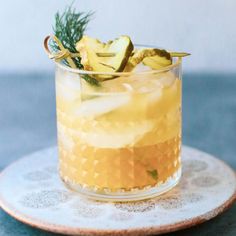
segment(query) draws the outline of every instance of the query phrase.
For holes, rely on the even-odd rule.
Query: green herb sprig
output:
[[[75,46],[77,42],[81,39],[86,29],[88,23],[93,13],[91,13],[77,12],[75,8],[72,8],[72,4],[71,6],[67,7],[63,13],[61,15],[58,11],[55,16],[55,24],[53,27],[54,35],[59,39],[63,46],[67,49],[72,53],[78,53]],[[83,65],[80,63],[81,59],[80,57],[75,57],[77,58],[73,58],[73,60],[79,69],[83,69]],[[56,42],[52,41],[52,42],[51,46],[54,51],[58,51],[60,49],[59,48]]]
[[[154,170],[147,170],[147,172],[154,180],[158,180],[158,172],[155,168]]]
[[[91,17],[93,14],[93,12],[86,13],[84,12],[79,12],[74,8],[73,8],[71,4],[70,6],[66,8],[64,12],[61,15],[58,11],[55,16],[55,24],[53,27],[54,34],[60,41],[62,45],[72,53],[79,53],[76,49],[76,44],[82,37],[87,27],[88,22],[90,21]],[[82,78],[92,85],[99,85],[98,81],[95,79],[87,75],[83,75]],[[78,57],[73,57],[72,59],[78,69],[83,69],[83,65],[81,63],[81,59],[78,55]],[[60,49],[58,45],[55,41],[51,41],[50,45],[52,49],[54,52],[58,52]],[[63,59],[63,63],[69,66],[69,64],[66,59]]]

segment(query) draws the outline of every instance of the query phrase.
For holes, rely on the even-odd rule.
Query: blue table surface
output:
[[[13,74],[6,74],[0,74],[0,171],[8,164],[24,155],[42,148],[48,147],[56,144],[55,102],[54,83],[54,75],[49,73]],[[183,75],[183,143],[195,147],[212,154],[220,158],[236,169],[236,160],[235,156],[236,150],[236,74],[210,74],[193,73]],[[223,235],[227,236],[232,235],[236,235],[236,203],[229,210],[214,219],[192,228],[169,234],[167,235]],[[12,218],[0,209],[0,236],[23,236],[34,235],[38,236],[54,234],[35,229],[21,223]]]

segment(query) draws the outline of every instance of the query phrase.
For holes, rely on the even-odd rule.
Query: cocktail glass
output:
[[[181,79],[181,58],[176,58],[170,66],[157,70],[143,71],[144,67],[133,72],[103,73],[73,69],[60,63],[56,63],[56,95],[59,165],[60,175],[66,186],[93,199],[111,201],[130,201],[150,198],[161,194],[173,188],[179,181],[181,174]],[[107,79],[98,86],[89,84],[85,79],[98,77]]]

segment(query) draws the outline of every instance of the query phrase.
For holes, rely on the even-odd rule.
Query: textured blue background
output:
[[[54,74],[31,74],[0,74],[0,171],[8,164],[23,155],[39,149],[56,144],[55,106],[54,83]],[[184,84],[183,89],[183,140],[184,144],[192,146],[213,154],[225,161],[236,170],[236,74],[185,74],[183,80]],[[223,235],[227,236],[232,235],[236,235],[236,203],[232,208],[220,216],[199,226],[169,235]],[[0,236],[6,236],[51,235],[51,234],[34,229],[16,221],[0,210]]]

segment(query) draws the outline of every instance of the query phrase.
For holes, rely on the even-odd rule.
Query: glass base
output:
[[[72,183],[69,181],[62,178],[63,181],[66,186],[67,187],[72,190],[77,192],[89,198],[94,200],[105,201],[121,202],[134,201],[142,200],[152,198],[160,195],[172,189],[173,187],[177,185],[180,179],[181,175],[181,168],[180,168],[176,171],[174,175],[170,177],[163,183],[158,183],[157,185],[153,186],[148,186],[142,190],[138,189],[134,189],[130,191],[126,191],[122,190],[114,192],[112,192],[108,190],[101,191],[97,191],[94,189],[87,188],[77,184]]]

